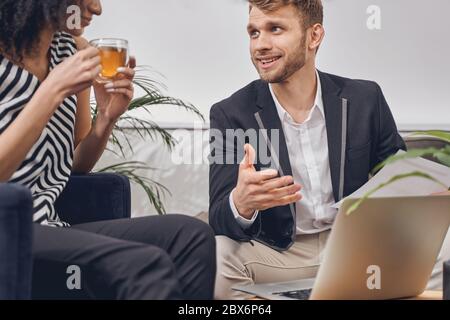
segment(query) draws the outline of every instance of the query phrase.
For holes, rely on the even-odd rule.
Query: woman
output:
[[[110,85],[96,84],[95,79],[101,70],[98,50],[88,46],[86,40],[79,38],[94,16],[102,13],[100,0],[2,0],[0,4],[0,181],[19,183],[30,188],[34,200],[33,297],[43,298],[79,297],[81,292],[71,291],[66,287],[68,266],[80,266],[83,293],[93,298],[141,299],[169,299],[180,298],[207,299],[212,298],[215,272],[215,244],[213,235],[207,225],[189,217],[172,215],[99,222],[71,226],[60,220],[54,208],[55,201],[64,188],[72,171],[89,173],[103,152],[115,122],[126,111],[133,96],[133,84],[135,59],[131,58],[128,67],[119,69],[120,77]],[[81,10],[81,29],[69,30],[66,26],[67,10],[70,5],[78,5]],[[91,127],[89,100],[90,87],[93,85],[98,108],[98,117]]]

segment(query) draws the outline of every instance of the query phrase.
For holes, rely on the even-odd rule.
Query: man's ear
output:
[[[310,30],[309,35],[310,36],[309,49],[317,52],[323,40],[325,35],[325,31],[322,25],[322,24],[317,23],[312,26],[309,30]]]

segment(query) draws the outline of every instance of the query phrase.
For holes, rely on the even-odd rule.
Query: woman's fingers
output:
[[[96,56],[90,59],[85,62],[86,64],[86,68],[88,69],[92,69],[92,68],[100,66],[101,62],[101,60],[100,56]]]
[[[128,97],[130,100],[133,99],[134,94],[134,90],[126,88],[111,88],[113,89],[109,89],[105,90],[109,93],[116,94],[122,94]]]
[[[88,60],[86,59],[90,59],[96,56],[99,56],[99,51],[97,48],[93,47],[89,47],[80,51],[78,51],[78,53],[81,57],[82,58]]]
[[[134,94],[134,89],[133,84],[130,80],[124,79],[122,80],[118,80],[108,83],[104,86],[106,90],[108,93],[123,94],[127,96],[130,100],[133,98]]]
[[[121,67],[117,69],[119,79],[126,78],[130,80],[133,80],[135,75],[135,71],[134,69],[136,66],[136,60],[134,56],[130,57],[127,67]]]
[[[123,88],[132,89],[133,87],[132,81],[125,79],[122,80],[118,80],[105,84],[105,89],[114,89]]]
[[[133,68],[127,67],[121,67],[117,69],[117,71],[120,75],[121,76],[126,78],[130,80],[132,80],[134,78],[135,74],[135,72]]]
[[[136,66],[136,58],[134,56],[130,56],[128,66],[129,68],[134,69]]]

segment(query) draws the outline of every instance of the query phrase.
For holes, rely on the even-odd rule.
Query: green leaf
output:
[[[153,79],[153,77],[164,77],[147,66],[140,66],[136,67],[136,73],[133,83],[144,91],[145,94],[132,100],[127,111],[138,110],[143,110],[151,115],[150,106],[161,105],[175,107],[179,107],[195,114],[201,119],[205,121],[204,117],[198,109],[193,105],[180,99],[168,96],[163,92],[168,89],[165,85]],[[110,143],[119,150],[116,152],[110,148],[105,150],[112,152],[117,156],[127,157],[125,150],[135,153],[127,129],[131,128],[142,139],[149,137],[154,140],[159,136],[162,140],[165,146],[171,151],[176,142],[172,135],[152,121],[138,118],[126,113],[119,118],[119,122],[128,124],[129,128],[125,128],[116,124],[110,138]],[[163,194],[170,193],[168,189],[159,183],[144,176],[140,175],[137,171],[142,170],[154,170],[143,163],[132,161],[129,161],[120,163],[101,169],[100,172],[114,172],[122,174],[128,177],[132,183],[139,185],[145,191],[152,206],[156,209],[159,214],[165,213],[165,209],[162,201]],[[97,110],[95,98],[91,98],[91,109],[92,121],[95,122],[97,118]]]
[[[435,156],[439,161],[441,163],[449,167],[450,167],[450,145],[447,145],[437,153],[436,152]]]
[[[414,136],[418,136],[419,135],[424,136],[428,136],[440,139],[449,143],[450,143],[450,132],[433,130],[435,131],[423,131],[415,132],[410,135]]]
[[[170,191],[166,187],[159,183],[153,180],[139,174],[137,171],[142,170],[147,171],[151,170],[155,170],[155,168],[149,167],[145,163],[136,161],[128,161],[109,166],[101,169],[97,170],[97,172],[109,172],[121,174],[126,176],[134,183],[138,185],[143,189],[146,194],[149,201],[159,214],[165,214],[166,212],[162,199],[166,193],[171,195]]]
[[[349,215],[358,209],[361,204],[366,200],[373,194],[379,190],[399,180],[410,177],[419,177],[431,180],[441,185],[446,189],[449,187],[443,183],[435,178],[425,173],[417,171],[416,171],[408,173],[402,174],[400,174],[395,176],[391,178],[386,182],[379,185],[375,188],[369,191],[363,195],[363,197],[359,199],[354,203],[352,205],[348,210],[346,214]]]
[[[377,172],[383,167],[387,165],[403,159],[408,159],[420,157],[425,156],[433,156],[441,151],[440,150],[440,149],[429,147],[431,148],[419,149],[412,149],[400,154],[396,154],[389,157],[384,161],[377,165],[372,171],[373,174]]]

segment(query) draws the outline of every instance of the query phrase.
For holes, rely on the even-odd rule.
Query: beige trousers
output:
[[[243,285],[258,283],[276,282],[296,280],[315,277],[319,267],[322,253],[329,235],[330,231],[326,231],[321,233],[312,235],[298,235],[294,244],[288,251],[279,252],[256,241],[252,241],[252,243],[235,241],[225,236],[216,236],[217,260],[217,269],[215,293],[215,299],[247,299],[253,296],[241,292],[232,290],[231,287],[238,284]]]
[[[217,269],[215,293],[215,299],[248,299],[253,296],[240,292],[232,290],[231,287],[237,284],[244,285],[258,283],[289,281],[315,277],[321,261],[321,257],[330,231],[313,235],[298,235],[294,244],[288,251],[279,252],[253,240],[253,245],[247,242],[241,243],[224,236],[216,236],[217,250]],[[444,261],[450,260],[450,230],[447,235],[427,286],[427,290],[442,290],[442,266]]]

